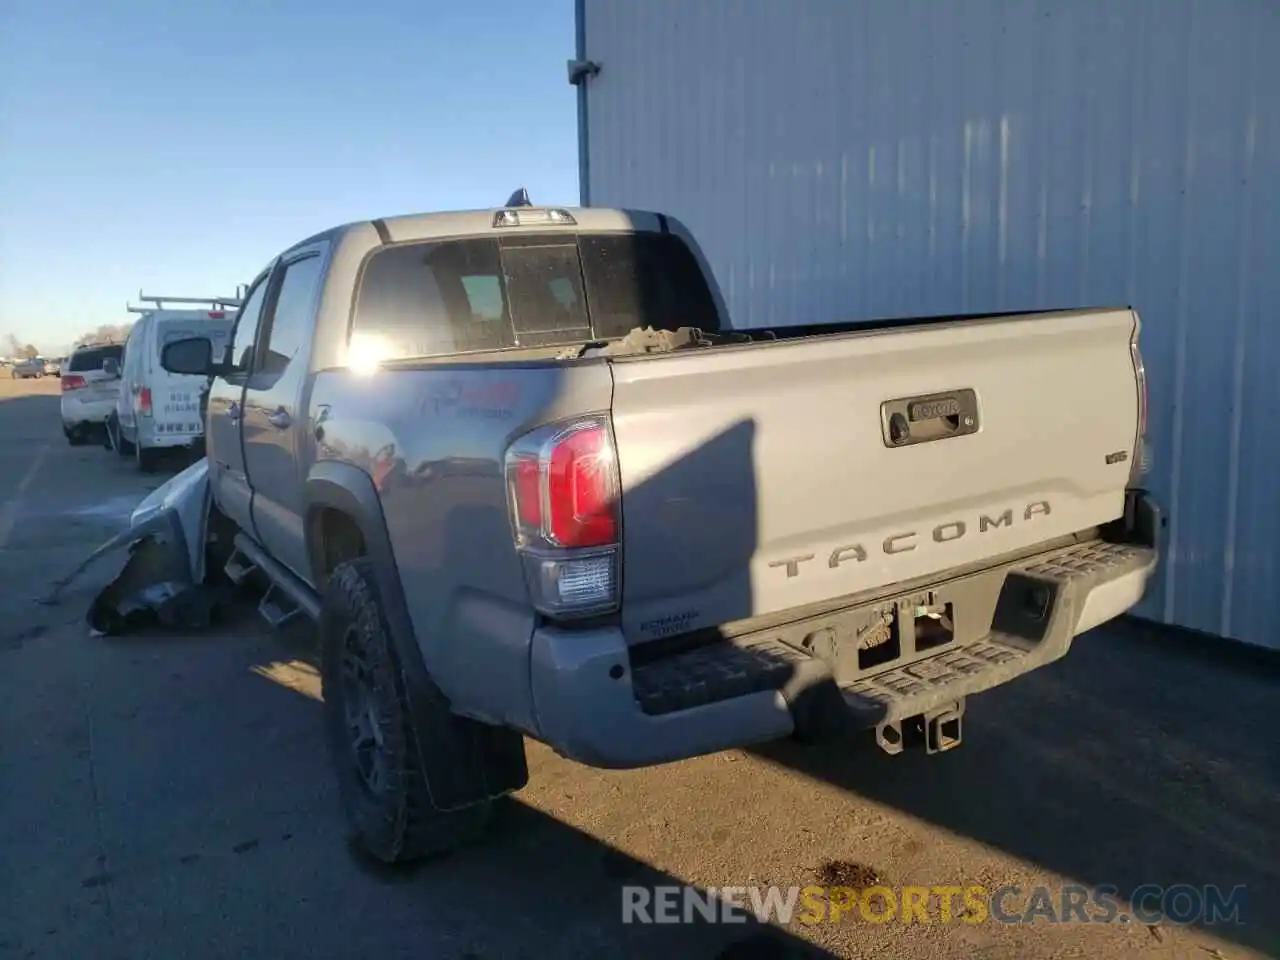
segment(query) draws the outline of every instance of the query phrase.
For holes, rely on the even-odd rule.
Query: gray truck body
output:
[[[388,627],[459,716],[542,740],[567,757],[600,767],[636,767],[776,738],[873,728],[892,752],[907,720],[957,724],[966,697],[1063,656],[1073,637],[1125,612],[1140,599],[1156,562],[1159,513],[1139,485],[1145,414],[1137,315],[1128,308],[838,325],[647,354],[573,345],[607,338],[588,333],[424,358],[356,350],[363,324],[395,309],[361,291],[378,256],[471,238],[558,237],[571,250],[576,237],[670,236],[685,242],[726,331],[725,307],[696,244],[676,220],[649,213],[567,208],[565,221],[497,226],[502,210],[427,215],[351,224],[311,238],[280,255],[251,286],[228,356],[234,364],[254,347],[242,370],[223,369],[210,388],[206,440],[213,501],[241,533],[237,544],[302,610],[317,616],[334,566],[356,554],[372,560]],[[512,444],[549,424],[571,424],[595,416],[612,462],[618,534],[606,554],[615,593],[597,612],[561,617],[536,601],[530,578],[549,576],[544,554],[521,541],[512,489]],[[629,326],[656,325],[671,318],[644,316]]]

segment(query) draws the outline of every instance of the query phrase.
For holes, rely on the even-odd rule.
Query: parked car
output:
[[[114,448],[123,456],[132,455],[141,471],[152,472],[164,450],[182,448],[199,452],[203,444],[204,426],[199,397],[206,384],[206,378],[178,375],[165,371],[160,364],[161,347],[166,343],[196,336],[206,337],[224,350],[234,320],[225,310],[157,309],[144,313],[134,324],[127,339],[120,388],[113,417],[108,425]]]
[[[62,430],[71,445],[81,445],[103,430],[108,418],[115,409],[120,387],[120,367],[124,353],[124,344],[99,344],[82,346],[76,349],[66,363],[66,370],[60,375]]]
[[[20,359],[15,362],[10,372],[11,378],[16,379],[41,378],[46,375],[46,361],[42,357]]]
[[[63,358],[46,359],[44,366],[44,374],[47,376],[60,376],[62,366],[64,362]]]
[[[965,699],[1066,655],[1074,637],[1129,610],[1141,597],[1156,564],[1160,513],[1143,488],[1147,407],[1137,313],[1127,308],[924,318],[734,331],[699,246],[674,217],[603,209],[544,209],[521,204],[498,210],[391,218],[338,227],[282,252],[252,283],[226,356],[199,337],[167,344],[162,364],[187,376],[210,376],[206,461],[218,522],[231,524],[236,551],[225,568],[238,581],[257,568],[272,582],[259,610],[277,625],[300,613],[318,620],[326,738],[354,836],[370,854],[390,862],[442,852],[480,834],[494,798],[527,782],[522,735],[590,766],[631,769],[794,735],[817,739],[867,729],[890,754],[917,743],[934,753],[959,744]]]

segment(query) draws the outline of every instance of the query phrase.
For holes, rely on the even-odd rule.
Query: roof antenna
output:
[[[504,206],[508,208],[519,207],[528,207],[532,206],[527,190],[523,186],[511,194]]]

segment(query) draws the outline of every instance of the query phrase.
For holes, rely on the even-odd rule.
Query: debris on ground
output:
[[[837,886],[863,889],[881,884],[883,880],[876,870],[864,864],[849,860],[824,860],[818,869],[818,877],[821,883],[827,886]]]
[[[208,461],[202,458],[148,495],[132,512],[129,527],[97,548],[69,574],[54,583],[52,592],[38,602],[56,607],[64,590],[101,557],[127,546],[129,557],[120,573],[95,596],[86,616],[92,635],[114,635],[154,623],[177,629],[207,627],[215,618],[221,598],[215,584],[206,583],[206,549],[212,504],[208,479]]]

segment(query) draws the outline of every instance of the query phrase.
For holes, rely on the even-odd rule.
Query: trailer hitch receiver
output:
[[[926,754],[935,754],[949,750],[960,745],[962,738],[962,723],[965,704],[964,699],[959,699],[927,713],[922,716],[925,739]]]

